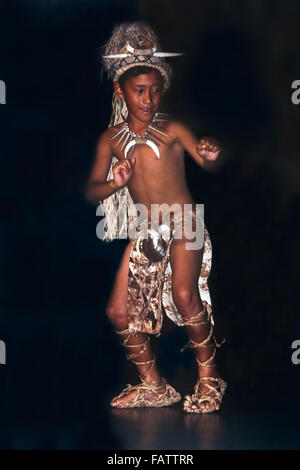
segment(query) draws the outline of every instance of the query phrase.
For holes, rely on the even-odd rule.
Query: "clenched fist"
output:
[[[209,137],[203,137],[199,142],[197,146],[197,151],[205,160],[210,161],[214,161],[218,158],[220,151],[220,147],[218,143],[213,139]]]

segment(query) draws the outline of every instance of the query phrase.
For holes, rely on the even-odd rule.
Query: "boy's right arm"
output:
[[[96,150],[96,157],[87,183],[85,189],[85,196],[88,201],[96,204],[110,196],[119,189],[114,180],[114,179],[106,181],[112,158],[112,153],[108,137],[106,132],[104,132],[99,139]]]
[[[110,143],[110,134],[106,131],[101,136],[97,145],[95,161],[87,184],[85,190],[85,195],[86,199],[93,203],[97,204],[110,196],[118,190],[126,185],[132,176],[135,164],[135,158],[128,159],[117,162],[113,169],[113,179],[107,181],[107,177],[112,159],[112,151]]]

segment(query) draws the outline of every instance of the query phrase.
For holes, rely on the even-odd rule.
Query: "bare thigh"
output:
[[[170,259],[172,270],[172,274],[173,276],[172,281],[179,285],[198,286],[198,280],[201,270],[202,261],[203,255],[203,248],[196,250],[186,250],[186,241],[188,241],[184,239],[180,240],[173,240],[170,253]]]
[[[172,293],[175,304],[182,316],[186,317],[196,313],[202,309],[202,301],[199,294],[198,281],[201,269],[203,254],[203,249],[193,250],[186,250],[186,240],[182,239],[183,240],[173,240],[170,253],[170,259],[172,271]]]

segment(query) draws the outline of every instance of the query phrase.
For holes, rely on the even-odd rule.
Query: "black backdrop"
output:
[[[186,56],[172,61],[175,74],[173,86],[165,98],[165,108],[191,126],[198,135],[212,135],[220,141],[223,151],[218,168],[212,173],[204,172],[187,157],[187,172],[191,189],[197,201],[205,203],[205,218],[213,243],[213,268],[210,285],[218,331],[228,339],[219,355],[223,375],[231,384],[230,399],[245,409],[286,406],[300,412],[297,401],[300,367],[291,363],[291,343],[300,337],[300,324],[298,316],[298,278],[299,254],[298,215],[300,184],[299,139],[299,107],[291,102],[291,83],[300,78],[298,33],[300,14],[298,2],[224,0],[184,2],[167,0],[107,1],[86,0],[26,1],[2,1],[0,5],[0,79],[6,82],[7,104],[1,107],[1,159],[0,214],[1,238],[0,291],[1,295],[0,336],[7,346],[7,365],[0,365],[0,448],[119,448],[107,420],[107,398],[119,384],[125,362],[119,342],[105,316],[105,305],[126,241],[103,244],[95,236],[97,220],[94,208],[82,198],[82,188],[92,164],[97,137],[107,126],[111,109],[111,84],[101,77],[98,47],[105,42],[116,22],[141,19],[149,22],[159,34],[164,50],[185,51]],[[161,338],[161,368],[174,377],[180,364],[190,373],[193,366],[192,355],[180,356],[176,352],[185,340],[183,332],[170,329],[170,333]]]

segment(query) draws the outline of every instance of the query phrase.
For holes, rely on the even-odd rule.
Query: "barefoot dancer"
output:
[[[141,381],[138,385],[128,386],[111,401],[111,406],[120,408],[168,406],[180,400],[181,396],[160,374],[151,348],[149,334],[159,335],[162,323],[162,306],[169,317],[179,326],[185,326],[189,339],[188,347],[194,348],[198,367],[199,378],[195,386],[194,394],[186,396],[183,405],[185,411],[200,413],[212,412],[220,408],[226,384],[220,377],[215,364],[216,342],[213,334],[214,324],[207,282],[211,261],[211,246],[208,233],[204,225],[204,244],[193,249],[187,249],[188,242],[193,241],[184,228],[178,237],[178,212],[189,216],[194,230],[197,219],[197,208],[186,184],[184,164],[184,151],[188,152],[200,166],[204,167],[206,161],[215,161],[219,154],[219,146],[211,139],[203,138],[199,141],[184,125],[159,112],[159,105],[162,94],[170,85],[171,70],[164,57],[179,54],[161,52],[155,35],[149,26],[142,23],[124,23],[116,27],[106,46],[103,60],[106,70],[114,85],[113,110],[110,126],[99,138],[95,162],[86,189],[86,198],[96,204],[101,201],[106,215],[104,240],[109,241],[127,232],[128,221],[140,221],[140,236],[128,235],[130,240],[119,267],[107,307],[107,314],[127,351],[127,356],[137,367]],[[159,213],[157,231],[147,232],[148,238],[142,235],[141,227],[155,205],[160,208],[166,208]],[[137,203],[146,209],[146,219],[137,218]],[[161,223],[164,212],[170,215],[170,225]]]

